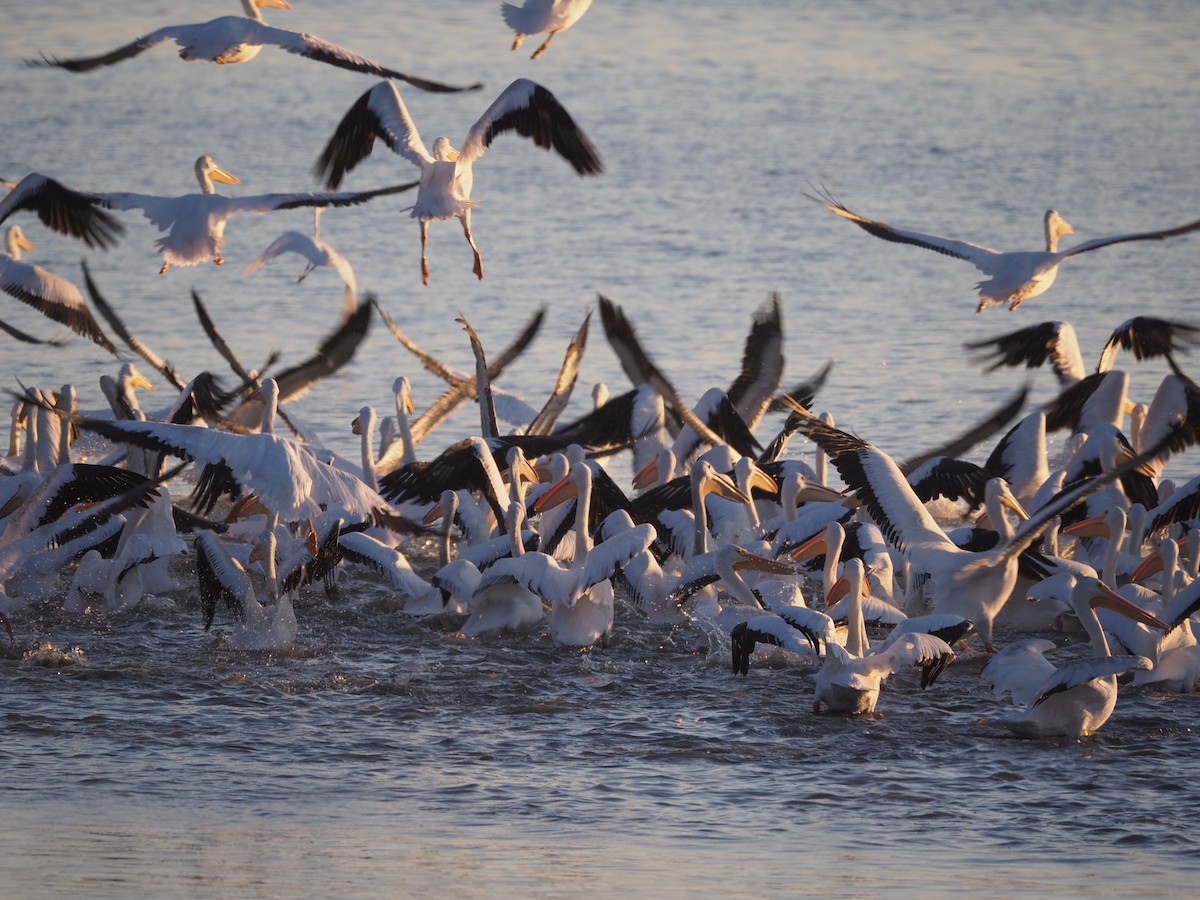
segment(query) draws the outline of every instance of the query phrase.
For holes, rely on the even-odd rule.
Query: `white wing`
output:
[[[1043,653],[1055,649],[1055,643],[1045,639],[1027,639],[1009,644],[994,656],[982,670],[981,677],[992,684],[995,696],[1000,697],[1007,692],[1011,694],[1014,705],[1029,706],[1037,696],[1042,685],[1056,671],[1056,667],[1043,657]]]
[[[360,532],[351,532],[341,535],[339,542],[343,552],[348,559],[368,565],[384,576],[392,587],[404,594],[415,599],[422,599],[436,588],[413,571],[407,559],[402,553],[370,536]]]
[[[1070,690],[1097,678],[1119,675],[1135,670],[1149,670],[1153,668],[1151,661],[1144,657],[1136,656],[1108,656],[1072,660],[1064,664],[1054,671],[1042,684],[1033,703],[1034,707],[1057,693]]]
[[[0,289],[36,309],[44,315],[66,326],[76,333],[88,338],[114,355],[117,351],[100,327],[74,284],[37,266],[23,263],[0,253]]]

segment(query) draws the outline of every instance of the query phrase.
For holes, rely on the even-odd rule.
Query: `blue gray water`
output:
[[[1195,698],[1126,690],[1105,730],[1084,742],[1018,742],[989,720],[999,713],[967,660],[924,695],[900,679],[867,721],[814,717],[806,672],[764,666],[735,681],[722,643],[620,614],[612,645],[582,653],[553,648],[547,635],[465,641],[445,622],[408,620],[382,585],[356,575],[336,603],[315,591],[299,601],[300,649],[270,656],[231,653],[203,631],[187,593],[108,618],[69,618],[52,598],[16,620],[22,640],[41,649],[3,664],[0,878],[4,896],[488,892],[550,896],[580,892],[907,894],[1185,894],[1195,885]],[[862,214],[1008,249],[1039,244],[1043,210],[1055,205],[1083,239],[1196,219],[1200,11],[1193,2],[968,4],[948,0],[899,11],[891,4],[599,2],[536,63],[515,52],[493,3],[399,4],[367,0],[267,12],[271,22],[324,36],[398,68],[447,81],[485,81],[483,93],[445,97],[401,89],[427,141],[444,132],[457,142],[497,91],[518,76],[548,85],[593,138],[608,167],[601,179],[578,179],[559,161],[512,138],[498,140],[477,168],[475,232],[488,277],[477,283],[457,225],[431,226],[431,286],[420,287],[418,232],[399,199],[323,216],[320,229],[411,337],[456,366],[470,368],[469,349],[453,317],[463,312],[490,346],[502,343],[539,304],[550,309],[545,332],[503,382],[536,404],[549,388],[565,345],[599,292],[622,304],[685,397],[733,377],[750,314],[774,290],[783,296],[789,379],[800,380],[831,358],[836,368],[817,406],[898,457],[935,443],[1024,383],[1024,374],[981,375],[960,344],[1051,317],[1072,321],[1088,356],[1131,314],[1191,317],[1200,271],[1195,239],[1110,248],[1067,263],[1053,290],[1017,311],[976,315],[970,266],[871,238],[802,197],[821,182]],[[206,20],[214,5],[120,2],[11,8],[0,36],[5,95],[0,177],[43,171],[82,189],[188,193],[194,158],[209,152],[252,193],[312,189],[310,166],[338,120],[373,79],[269,51],[243,66],[182,64],[166,46],[90,76],[23,68],[18,60],[42,52],[75,56],[107,49],[168,22]],[[232,221],[223,266],[158,273],[154,230],[137,218],[117,250],[87,256],[98,283],[142,339],[186,373],[218,364],[193,321],[188,291],[198,289],[238,352],[255,363],[274,347],[296,362],[336,325],[340,286],[328,271],[294,285],[299,266],[280,261],[248,278],[240,270],[281,231],[311,224],[302,211]],[[293,407],[337,451],[356,452],[347,423],[364,403],[386,409],[395,376],[409,375],[420,408],[440,387],[378,327],[354,362]],[[62,350],[3,345],[8,383],[78,384],[82,406],[101,407],[96,381],[115,363],[78,339]],[[82,246],[31,227],[38,264],[75,279]],[[410,179],[409,166],[380,150],[348,180],[351,189]],[[616,361],[595,333],[580,380],[623,385]],[[429,440],[424,456],[475,428],[475,411],[467,407]],[[44,336],[52,326],[12,300],[2,318]],[[1148,396],[1160,369],[1135,369],[1133,391]],[[1033,380],[1037,400],[1055,391],[1044,372]]]

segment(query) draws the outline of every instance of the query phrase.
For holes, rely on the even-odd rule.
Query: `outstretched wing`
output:
[[[371,153],[376,136],[381,137],[391,150],[421,168],[434,162],[404,104],[399,92],[391,82],[384,81],[365,92],[344,116],[314,166],[313,173],[319,180],[323,178],[327,187],[336,190],[346,175]]]
[[[115,245],[124,228],[117,220],[97,207],[101,202],[99,197],[70,189],[53,179],[37,173],[32,173],[21,180],[0,202],[0,223],[20,209],[35,212],[45,226],[55,231],[81,239],[88,245],[106,249]]]
[[[457,87],[407,74],[384,66],[366,57],[310,34],[291,31],[253,22],[256,41],[276,46],[288,52],[346,69],[404,81],[423,90],[434,92],[458,92],[482,89],[481,83],[463,87]]]
[[[1200,230],[1200,219],[1184,225],[1159,231],[1135,233],[1105,237],[1094,239],[1060,252],[1063,257],[1071,256],[1119,243],[1136,241],[1153,240],[1161,240],[1190,233],[1194,231]]]
[[[183,44],[189,43],[196,27],[192,25],[172,25],[159,29],[111,51],[97,56],[72,59],[63,59],[44,55],[39,59],[25,59],[26,65],[37,67],[55,67],[74,72],[86,72],[99,67],[111,65],[136,56],[166,40],[174,40]]]
[[[71,282],[35,265],[30,265],[0,254],[0,289],[34,308],[47,317],[65,325],[73,331],[89,339],[115,356],[118,351],[102,330],[86,304],[77,287]]]
[[[805,195],[837,215],[854,223],[870,234],[887,241],[914,245],[969,262],[988,273],[996,257],[1000,255],[997,251],[982,246],[937,235],[894,227],[882,222],[866,218],[852,212],[825,190],[822,196]]]
[[[599,174],[602,170],[602,163],[590,141],[565,109],[549,90],[528,79],[517,79],[504,90],[471,128],[462,146],[460,157],[465,163],[480,158],[498,134],[513,131],[532,140],[538,146],[553,150],[569,162],[579,175]]]

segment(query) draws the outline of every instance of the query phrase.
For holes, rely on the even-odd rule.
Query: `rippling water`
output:
[[[335,601],[307,592],[298,604],[301,648],[289,654],[240,655],[204,633],[187,591],[110,618],[68,618],[54,597],[16,619],[31,652],[0,664],[6,790],[0,794],[0,881],[7,895],[517,892],[822,893],[1170,894],[1193,891],[1196,699],[1127,689],[1103,732],[1082,742],[1016,742],[987,718],[1001,713],[978,680],[979,661],[961,660],[926,694],[897,678],[870,720],[813,717],[808,673],[779,664],[733,679],[723,638],[649,625],[622,611],[612,645],[583,653],[554,648],[546,635],[474,641],[453,635],[453,623],[405,618],[382,586],[356,574]],[[550,307],[545,332],[503,383],[536,404],[548,390],[566,342],[599,291],[623,305],[685,397],[733,378],[749,316],[772,290],[783,295],[790,381],[836,362],[818,406],[900,457],[950,434],[1023,382],[1023,374],[981,375],[960,344],[1049,317],[1072,320],[1089,357],[1118,322],[1137,313],[1189,317],[1200,278],[1196,239],[1110,248],[1067,263],[1054,289],[1016,312],[973,316],[975,272],[959,262],[873,239],[802,198],[810,183],[824,182],[864,215],[1006,248],[1036,245],[1043,209],[1053,204],[1079,229],[1078,239],[1182,223],[1198,215],[1196,4],[1012,3],[985,10],[948,0],[901,11],[890,4],[600,2],[534,64],[510,44],[493,3],[392,4],[366,0],[270,12],[273,23],[324,36],[398,68],[445,81],[486,81],[483,93],[440,97],[401,89],[427,142],[443,131],[457,141],[504,83],[531,75],[552,89],[594,139],[608,171],[590,180],[514,139],[499,140],[477,169],[475,230],[488,278],[477,283],[457,225],[431,227],[431,286],[419,285],[417,228],[395,199],[322,217],[322,235],[351,259],[360,280],[418,343],[465,370],[471,356],[454,316],[464,312],[491,347],[503,343],[538,304]],[[22,57],[98,53],[163,24],[218,15],[211,4],[33,4],[7,11],[0,47],[7,87],[0,176],[42,171],[83,189],[190,192],[193,159],[206,152],[242,178],[241,193],[311,189],[310,166],[340,117],[372,79],[268,51],[244,66],[183,65],[165,47],[91,76],[22,68]],[[153,230],[137,218],[119,249],[88,257],[97,281],[140,338],[186,373],[217,365],[193,321],[188,291],[198,289],[238,353],[255,363],[277,346],[295,363],[336,325],[339,286],[327,271],[294,285],[300,267],[278,262],[250,278],[239,271],[281,231],[310,223],[303,212],[233,220],[223,266],[157,273]],[[355,362],[293,406],[335,450],[356,452],[346,424],[364,403],[386,408],[395,375],[413,378],[419,408],[440,388],[377,327]],[[62,350],[3,345],[9,383],[78,384],[83,407],[104,405],[95,382],[114,362],[78,339]],[[81,245],[31,227],[39,264],[74,279]],[[348,180],[352,190],[411,178],[404,162],[379,151]],[[622,383],[618,366],[595,332],[580,381]],[[421,449],[424,455],[475,429],[475,410],[465,408]],[[3,319],[44,336],[51,324],[9,301]],[[1133,390],[1149,393],[1161,369],[1136,369]],[[1037,375],[1035,396],[1054,394],[1049,376]]]

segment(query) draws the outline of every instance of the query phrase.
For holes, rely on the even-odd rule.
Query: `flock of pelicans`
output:
[[[1141,316],[1119,326],[1089,373],[1070,325],[1050,321],[972,346],[992,367],[1052,365],[1062,390],[1053,402],[1021,417],[1024,392],[978,427],[915,460],[900,461],[809,410],[828,370],[797,386],[783,386],[782,319],[778,297],[755,313],[738,375],[691,406],[647,353],[623,309],[600,297],[602,327],[631,384],[616,396],[598,384],[589,413],[564,421],[586,345],[591,314],[570,343],[548,400],[532,405],[492,384],[536,334],[541,314],[504,350],[491,354],[464,319],[476,371],[459,373],[422,351],[370,297],[358,302],[350,264],[315,235],[287,232],[250,265],[251,270],[288,251],[336,268],[345,283],[343,324],[307,362],[269,378],[239,362],[195,294],[200,323],[237,380],[227,389],[208,371],[185,380],[128,329],[88,276],[91,301],[120,340],[176,392],[166,408],[142,409],[137,392],[153,385],[131,361],[100,381],[109,409],[87,413],[72,385],[14,393],[9,451],[0,464],[0,616],[13,644],[29,604],[54,602],[77,614],[121,610],[156,592],[196,598],[206,631],[224,606],[233,617],[225,645],[250,651],[287,648],[298,634],[292,598],[304,586],[321,583],[333,597],[347,568],[371,570],[402,598],[406,615],[442,617],[467,636],[543,630],[560,646],[602,646],[619,615],[693,626],[728,643],[735,674],[770,656],[814,668],[814,710],[869,714],[890,674],[915,668],[925,689],[962,653],[990,655],[982,677],[1016,706],[1003,723],[1022,736],[1091,734],[1113,713],[1119,681],[1192,692],[1200,675],[1200,649],[1190,617],[1200,608],[1200,477],[1180,486],[1160,477],[1169,459],[1200,440],[1200,389],[1175,358],[1200,341],[1200,327]],[[175,40],[184,59],[242,63],[269,44],[325,63],[385,76],[345,114],[315,168],[333,191],[379,139],[420,169],[420,181],[366,192],[224,197],[213,184],[238,182],[206,155],[195,166],[202,193],[173,197],[75,191],[41,174],[28,175],[0,201],[0,222],[23,211],[93,247],[110,248],[123,230],[110,211],[139,210],[164,232],[162,270],[221,259],[222,230],[234,213],[353,204],[416,187],[425,283],[428,221],[459,218],[480,279],[484,268],[470,228],[472,167],[497,135],[512,131],[554,150],[584,176],[603,168],[590,141],[548,89],[522,78],[503,90],[455,149],[447,138],[423,144],[392,80],[427,90],[462,90],[392,70],[313,36],[268,27],[257,7],[289,8],[285,0],[242,0],[246,16],[160,29],[99,57],[33,62],[79,72],[129,59],[160,42]],[[419,417],[406,379],[398,377],[383,420],[367,405],[353,419],[362,457],[348,461],[327,450],[287,411],[286,402],[350,359],[376,317],[448,387]],[[1064,258],[1111,244],[1172,237],[1200,229],[1200,221],[1176,228],[1114,236],[1059,250],[1058,239],[1073,230],[1054,210],[1046,213],[1046,251],[1006,253],[864,219],[827,194],[813,198],[875,236],[966,259],[986,274],[978,305],[1018,304],[1049,289]],[[19,260],[32,245],[15,223],[0,261],[3,289],[117,356],[117,349],[73,283]],[[549,33],[535,57],[591,3],[529,0],[501,11],[517,35]],[[433,429],[459,405],[478,401],[480,434],[417,458]],[[1115,367],[1120,352],[1165,359],[1171,370],[1150,399],[1129,397],[1129,372]],[[1043,637],[997,643],[1012,632],[1085,636],[1091,654],[1054,664],[1045,657],[1059,646]],[[409,565],[415,536],[438,536],[439,563]],[[787,413],[782,427],[764,446],[754,433],[770,410]],[[786,451],[798,435],[816,445],[812,462]],[[1000,434],[982,466],[960,458]],[[631,454],[633,477],[624,487],[612,473]],[[1051,464],[1046,434],[1070,434]],[[178,475],[190,464],[194,489],[184,502]],[[42,342],[1,322],[15,339]],[[830,463],[846,488],[828,484]]]

